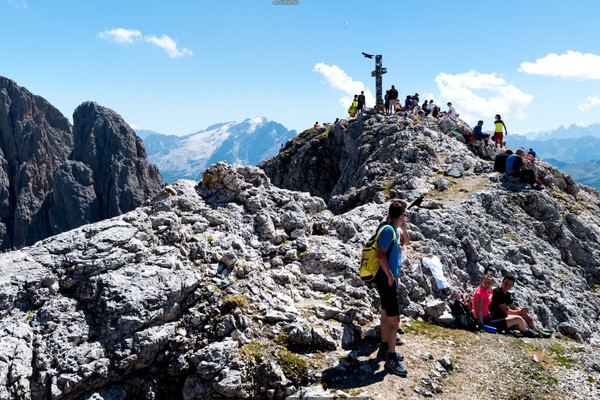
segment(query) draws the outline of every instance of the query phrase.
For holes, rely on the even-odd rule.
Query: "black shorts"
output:
[[[492,319],[491,313],[482,319],[484,320],[484,324],[487,325],[497,328],[497,330],[501,331],[504,330],[508,330],[508,327],[506,323],[506,319],[505,318],[497,319]]]
[[[399,316],[399,308],[397,290],[397,285],[395,279],[392,286],[389,285],[387,277],[382,268],[380,267],[378,270],[374,279],[381,302],[381,308],[385,311],[387,316],[390,317]]]

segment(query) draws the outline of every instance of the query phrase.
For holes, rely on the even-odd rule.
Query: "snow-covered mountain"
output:
[[[164,135],[156,132],[145,130],[137,131],[138,135],[143,139],[150,162],[158,167],[164,180],[168,182],[173,182],[178,179],[200,179],[203,170],[208,166],[220,161],[253,165],[276,154],[282,145],[298,134],[295,130],[289,130],[277,122],[270,121],[263,117],[257,117],[239,122],[233,122],[221,123],[210,126],[204,130],[184,136]]]

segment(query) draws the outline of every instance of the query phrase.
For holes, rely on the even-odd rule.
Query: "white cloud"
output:
[[[600,79],[600,56],[590,53],[584,53],[568,50],[562,55],[551,53],[542,58],[537,59],[535,62],[522,62],[518,71],[529,74],[540,75],[555,77],[591,79]]]
[[[162,35],[160,38],[155,35],[144,35],[138,30],[119,28],[112,29],[100,32],[97,36],[98,38],[108,40],[119,44],[130,45],[136,43],[148,43],[156,46],[164,50],[168,54],[170,58],[175,58],[185,56],[192,56],[193,52],[186,48],[178,48],[176,41],[167,35]]]
[[[10,6],[17,10],[21,10],[28,9],[28,5],[26,1],[24,0],[6,0],[6,3]]]
[[[578,105],[578,109],[581,111],[587,111],[592,108],[600,106],[600,97],[595,96],[593,97],[587,97],[583,102]]]
[[[121,28],[116,28],[109,30],[100,32],[97,36],[98,38],[107,40],[122,44],[133,44],[135,40],[141,39],[142,35],[139,30],[133,30]]]
[[[170,58],[175,58],[183,56],[189,56],[193,55],[192,51],[186,48],[179,49],[175,40],[166,35],[162,35],[160,38],[154,35],[150,35],[145,37],[145,41],[161,48],[166,51]]]
[[[331,87],[340,90],[347,95],[339,99],[340,104],[346,108],[349,107],[355,94],[360,94],[361,90],[365,92],[365,98],[367,106],[371,107],[375,105],[375,98],[371,92],[365,88],[364,82],[355,81],[340,68],[335,65],[328,65],[323,63],[319,63],[314,66],[313,71],[320,73]]]
[[[504,120],[509,118],[522,119],[526,118],[525,107],[532,102],[533,96],[523,92],[512,84],[507,83],[502,77],[494,73],[485,74],[472,70],[465,73],[453,75],[441,72],[434,80],[439,90],[442,101],[436,103],[442,110],[446,110],[446,102],[451,101],[463,120],[472,123],[480,119],[492,118],[496,114],[501,114]]]

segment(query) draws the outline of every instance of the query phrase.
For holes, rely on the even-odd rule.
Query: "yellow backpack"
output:
[[[376,233],[367,241],[362,250],[359,271],[361,279],[367,282],[373,280],[379,268],[379,263],[377,257],[378,247],[377,243],[382,231],[389,226],[393,231],[393,235],[391,243],[386,252],[386,257],[389,259],[391,253],[392,247],[396,240],[396,230],[390,224],[383,224],[378,228]]]

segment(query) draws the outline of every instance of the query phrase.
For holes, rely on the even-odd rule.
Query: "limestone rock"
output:
[[[327,192],[335,174],[323,169],[308,171],[310,163],[302,157],[297,161],[315,181],[297,183],[326,192],[329,199],[276,186],[261,168],[217,163],[204,171],[202,182],[179,181],[163,189],[152,201],[126,213],[62,233],[15,251],[3,253],[0,263],[0,398],[70,399],[81,398],[191,399],[202,398],[284,398],[322,380],[334,383],[350,370],[362,375],[373,373],[369,363],[358,358],[356,346],[364,340],[376,341],[375,328],[381,311],[376,290],[359,279],[357,266],[360,250],[387,212],[387,204],[370,201],[376,196],[412,199],[417,193],[427,195],[421,206],[408,209],[406,216],[411,243],[398,280],[402,313],[413,318],[446,318],[446,296],[419,260],[436,255],[444,260],[444,274],[452,289],[472,293],[487,267],[499,277],[505,272],[517,276],[514,297],[518,304],[527,305],[539,324],[584,343],[600,344],[600,299],[594,290],[600,282],[600,201],[596,193],[576,184],[555,185],[542,191],[513,191],[474,170],[493,161],[482,158],[431,120],[416,126],[398,116],[371,116],[331,130],[328,137],[306,135],[306,141],[289,144],[283,153],[298,145],[298,154],[324,151],[321,141],[338,140],[338,150],[352,158],[345,141],[354,141],[362,157],[347,161],[353,166],[341,173]],[[456,160],[454,153],[461,155],[464,173],[453,180],[453,193],[434,191],[433,182]],[[91,172],[73,160],[65,166],[83,187]],[[585,374],[600,381],[597,353],[589,352]],[[314,350],[332,367],[315,371],[310,363]],[[560,172],[540,163],[539,172],[559,182]],[[438,361],[431,364],[431,375],[442,376],[447,371]],[[426,390],[437,393],[443,383],[429,379]],[[593,384],[582,379],[577,383],[593,392]],[[315,162],[319,169],[333,159]],[[334,202],[335,213],[326,206]],[[351,354],[341,363],[340,355]]]
[[[114,112],[89,101],[78,107],[74,115],[74,126],[55,108],[42,98],[31,93],[8,79],[0,77],[0,250],[22,247],[58,233],[130,211],[155,195],[161,190],[162,180],[156,168],[149,165],[143,144],[130,127]]]

